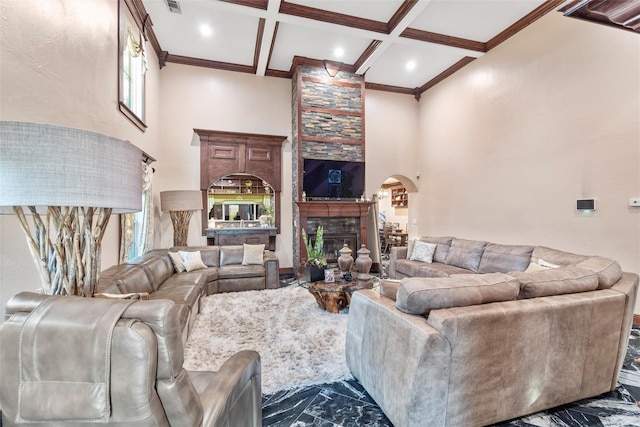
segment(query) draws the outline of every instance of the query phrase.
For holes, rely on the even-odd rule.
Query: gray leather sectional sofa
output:
[[[234,354],[216,371],[186,371],[183,366],[182,326],[179,320],[180,306],[166,300],[144,301],[54,296],[23,292],[10,299],[6,308],[7,319],[0,327],[0,403],[3,426],[114,426],[143,427],[196,426],[209,427],[222,426],[257,427],[262,425],[261,396],[261,363],[259,354],[248,349]]]
[[[394,424],[400,426],[480,426],[495,423],[614,390],[626,352],[638,289],[638,275],[622,272],[617,261],[597,256],[585,256],[539,246],[504,245],[449,237],[424,237],[420,239],[436,245],[433,262],[406,260],[407,247],[392,248],[390,272],[398,281],[384,281],[380,290],[365,290],[354,293],[349,312],[346,355],[349,368]]]
[[[224,246],[177,247],[153,250],[123,264],[113,266],[103,271],[96,289],[96,293],[111,294],[119,294],[138,293],[147,294],[150,300],[165,299],[171,300],[178,304],[180,322],[183,327],[183,341],[185,341],[200,309],[202,297],[221,292],[228,292],[279,288],[279,260],[273,252],[264,251],[262,264],[243,264],[244,245]],[[177,273],[169,253],[176,253],[180,251],[198,252],[206,268]]]

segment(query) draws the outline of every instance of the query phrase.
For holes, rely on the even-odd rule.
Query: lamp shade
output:
[[[116,213],[141,211],[142,206],[141,171],[142,151],[129,142],[88,131],[46,124],[0,121],[0,213],[9,213],[8,206],[33,206],[40,208],[51,206],[110,208]]]
[[[172,211],[184,211],[203,210],[203,200],[201,191],[197,190],[178,190],[176,191],[165,191],[160,193],[161,203],[161,209],[163,212]]]

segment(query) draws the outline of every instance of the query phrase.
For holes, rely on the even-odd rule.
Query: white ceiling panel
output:
[[[291,68],[293,56],[302,56],[315,59],[337,61],[349,64],[353,64],[372,41],[371,39],[359,38],[316,28],[307,28],[292,24],[280,24],[278,30],[269,68],[283,71],[287,71]],[[343,58],[335,55],[335,48],[342,48],[344,52]]]
[[[351,16],[355,16],[381,22],[388,22],[402,4],[403,0],[291,0],[287,3],[293,3],[315,8],[343,14]]]
[[[401,88],[400,92],[421,87],[466,56],[476,57],[485,54],[482,45],[539,7],[545,13],[555,13],[562,0],[418,0],[412,4],[400,0],[233,0],[173,0],[182,8],[182,14],[171,14],[165,0],[141,0],[151,18],[153,31],[160,45],[158,55],[165,51],[169,52],[165,62],[185,62],[197,65],[218,67],[226,70],[287,77],[295,56],[319,60],[330,60],[358,66],[361,73],[368,69],[365,81]],[[386,23],[401,10],[400,19],[393,31],[388,33],[370,22]],[[204,38],[198,29],[204,23],[211,28],[212,34]],[[451,37],[467,39],[475,43],[457,43],[449,41]],[[436,34],[409,32],[407,37],[400,37],[407,28]],[[408,60],[415,61],[416,69],[406,71],[405,66]],[[343,48],[343,56],[336,56],[335,48]],[[376,49],[367,50],[375,39],[378,43]],[[254,56],[259,43],[258,61],[254,65]],[[266,21],[261,33],[260,18]],[[190,58],[185,61],[175,56]]]
[[[446,34],[475,41],[486,42],[498,34],[544,2],[544,0],[433,0],[409,27],[441,34]]]
[[[154,31],[162,48],[171,54],[252,66],[259,21],[257,17],[239,14],[231,13],[212,6],[211,2],[206,1],[188,0],[179,1],[182,14],[171,13],[163,0],[143,0],[143,4],[152,18]],[[211,29],[211,35],[207,37],[201,34],[200,29],[204,25]]]
[[[376,83],[411,88],[419,87],[439,74],[463,58],[459,53],[445,49],[436,45],[427,45],[418,49],[412,46],[396,44],[387,49],[371,67],[366,73],[365,81]],[[415,66],[414,70],[406,70],[407,62],[413,62]]]

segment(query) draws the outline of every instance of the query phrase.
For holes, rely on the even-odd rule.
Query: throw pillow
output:
[[[436,244],[415,240],[414,246],[410,260],[430,263],[432,262],[436,247]]]
[[[555,268],[559,268],[560,266],[561,265],[554,264],[544,260],[545,259],[538,259],[538,263],[531,262],[525,271],[525,272],[529,272],[542,271]]]
[[[242,265],[262,265],[264,262],[264,253],[265,245],[263,244],[251,245],[253,244],[243,244],[243,254]]]
[[[195,271],[195,270],[207,268],[207,267],[202,260],[200,251],[177,251],[182,259],[184,266],[186,271]]]
[[[182,258],[178,252],[168,252],[169,256],[171,260],[175,270],[178,273],[183,272],[186,270],[185,269]]]
[[[196,259],[191,259],[187,261],[184,261],[184,266],[187,272],[189,272],[207,268],[207,266],[203,263],[201,259],[200,259],[194,258]]]
[[[435,237],[423,236],[420,240],[435,244],[437,245],[435,253],[433,259],[433,261],[440,263],[446,263],[447,255],[453,239],[453,237]]]

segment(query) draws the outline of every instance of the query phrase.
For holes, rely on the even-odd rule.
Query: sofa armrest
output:
[[[202,426],[247,426],[258,427],[262,424],[261,393],[261,363],[259,353],[249,350],[245,350],[234,354],[227,360],[217,372],[189,372],[189,376],[202,402],[203,412],[203,419]]]
[[[451,359],[451,347],[439,332],[429,324],[423,316],[405,314],[396,309],[395,301],[382,295],[376,290],[362,290],[354,293],[350,304],[347,328],[346,345],[347,364],[351,371],[394,424],[400,426],[445,426],[446,417]]]
[[[274,253],[269,251],[265,251],[264,256],[265,280],[265,289],[275,289],[279,288],[279,260]]]
[[[405,259],[407,254],[408,248],[407,246],[399,246],[395,247],[392,247],[390,250],[389,276],[392,279],[396,279],[396,261],[399,259]]]

